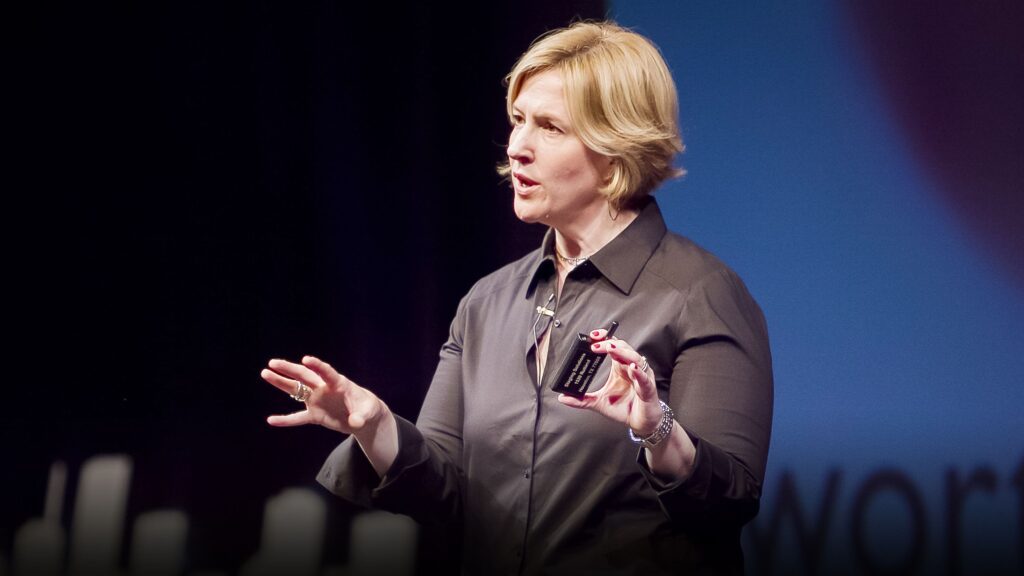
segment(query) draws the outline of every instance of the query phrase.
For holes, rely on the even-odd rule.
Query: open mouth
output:
[[[528,178],[518,173],[514,173],[513,177],[519,188],[525,190],[533,187],[538,185],[539,183]]]

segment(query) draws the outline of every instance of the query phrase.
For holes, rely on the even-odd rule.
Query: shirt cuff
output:
[[[422,464],[429,459],[429,454],[426,448],[422,434],[414,424],[403,418],[396,415],[398,442],[398,449],[396,457],[391,466],[384,475],[375,491],[375,496],[378,491],[385,490],[399,480],[405,471],[411,468]]]
[[[649,467],[647,460],[646,448],[641,447],[637,456],[637,462],[647,482],[661,499],[667,496],[674,496],[673,501],[681,497],[698,501],[704,500],[707,496],[711,478],[712,467],[708,461],[708,454],[701,440],[684,429],[685,433],[689,436],[695,448],[695,454],[693,467],[689,476],[684,479],[668,480],[655,474]]]
[[[412,423],[396,415],[398,438],[398,452],[394,461],[382,479],[377,473],[354,437],[350,436],[333,450],[317,475],[316,480],[330,492],[357,505],[367,508],[372,507],[373,501],[398,480],[404,471],[423,462],[428,458],[421,433]]]

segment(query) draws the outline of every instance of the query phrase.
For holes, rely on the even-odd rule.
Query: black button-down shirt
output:
[[[466,574],[636,574],[743,573],[739,528],[757,513],[770,436],[773,391],[770,355],[765,318],[739,278],[726,265],[685,238],[669,232],[653,198],[624,231],[568,275],[560,296],[547,305],[553,316],[536,312],[555,291],[554,236],[550,230],[541,248],[478,281],[461,301],[416,425],[399,418],[399,456],[381,480],[351,438],[331,454],[317,478],[330,491],[356,503],[410,515],[422,523],[443,525],[462,530]],[[576,336],[607,325],[612,319],[621,323],[616,334],[646,356],[655,373],[660,394],[697,446],[696,464],[690,478],[666,485],[650,473],[642,451],[629,441],[625,427],[600,415],[559,404],[550,384]],[[535,342],[545,328],[551,331],[544,382],[536,382]],[[611,361],[603,363],[593,383],[596,389],[606,380]]]

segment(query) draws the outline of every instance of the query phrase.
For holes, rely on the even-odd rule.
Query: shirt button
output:
[[[556,328],[561,326],[561,322],[559,319],[555,319],[554,321],[554,325]]]

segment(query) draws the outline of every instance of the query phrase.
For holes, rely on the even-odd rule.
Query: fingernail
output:
[[[592,332],[592,335],[596,337],[600,335],[600,331],[598,330],[596,330]]]
[[[593,345],[592,343],[592,348],[596,350],[600,348],[600,344],[598,343],[594,343]]]
[[[613,344],[609,344],[610,348],[614,349],[617,347]]]

